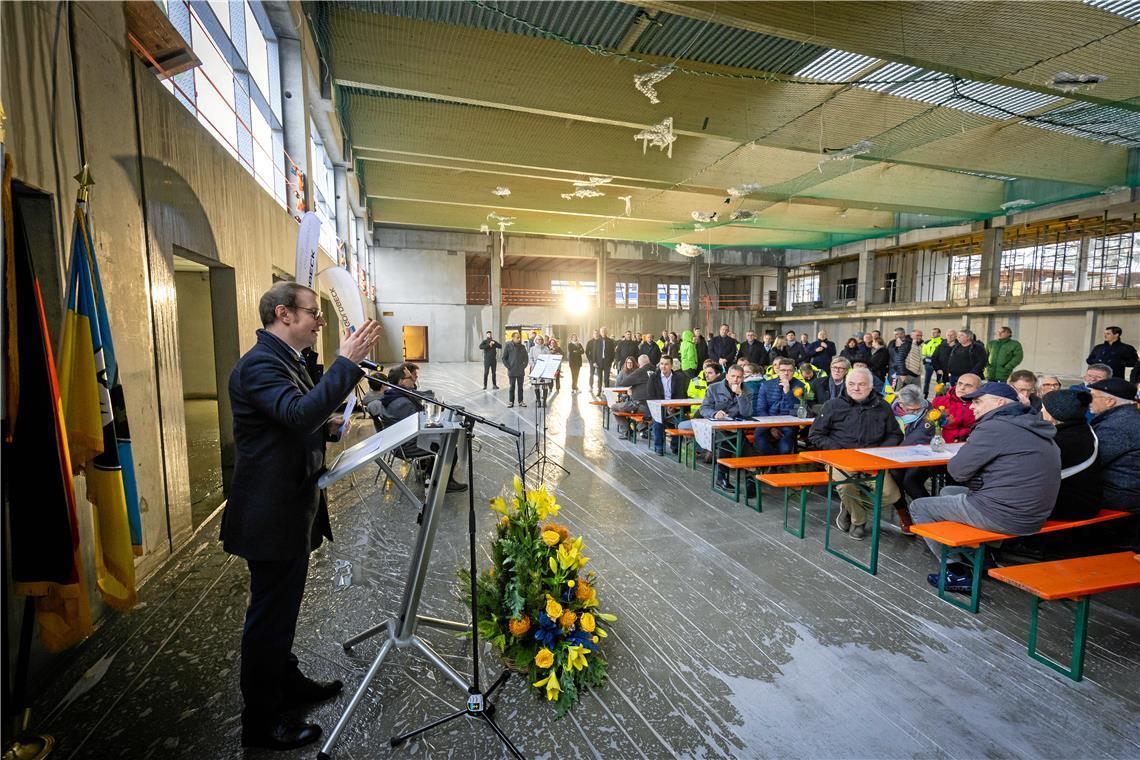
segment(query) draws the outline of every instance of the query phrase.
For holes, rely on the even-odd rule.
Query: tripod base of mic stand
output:
[[[394,748],[400,746],[408,740],[461,717],[465,716],[484,721],[513,756],[521,760],[525,758],[494,720],[494,705],[487,700],[492,693],[508,679],[510,672],[505,669],[485,693],[480,693],[470,686],[468,701],[465,707],[415,730],[390,738],[390,745]]]
[[[348,652],[359,642],[386,632],[386,638],[354,695],[318,754],[319,760],[328,760],[332,749],[343,730],[351,720],[353,714],[393,647],[417,649],[434,665],[465,691],[471,691],[468,682],[424,641],[415,633],[403,639],[398,638],[398,620],[387,620],[349,639],[341,645]],[[425,616],[416,616],[416,624],[459,631],[470,631],[472,627],[463,623]]]

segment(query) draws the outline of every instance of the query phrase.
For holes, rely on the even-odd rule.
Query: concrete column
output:
[[[596,264],[597,301],[598,327],[607,326],[606,318],[607,312],[606,308],[610,295],[608,291],[607,270],[607,255],[606,244],[604,240],[598,242],[598,256]]]
[[[502,318],[501,261],[493,243],[490,247],[491,253],[490,258],[489,299],[491,306],[491,329],[496,340],[503,341],[504,324]]]
[[[336,216],[335,225],[337,237],[344,244],[345,252],[345,266],[351,272],[355,273],[355,252],[348,246],[348,192],[346,167],[336,164],[333,168],[334,180],[334,207]]]
[[[998,295],[1000,283],[1002,248],[1003,239],[1003,227],[983,229],[980,277],[978,304],[993,304]]]
[[[283,169],[290,183],[294,181],[289,160],[290,158],[305,175],[304,204],[306,209],[311,209],[311,192],[308,180],[310,175],[308,150],[309,142],[309,123],[305,89],[301,45],[297,38],[279,37],[279,57],[281,73],[282,107],[282,123],[284,135],[284,147],[287,155]],[[290,212],[299,216],[300,212],[295,206],[293,199],[294,188],[291,184],[287,189]]]
[[[1077,275],[1077,292],[1086,291],[1088,287],[1088,279],[1087,275],[1089,258],[1091,249],[1092,238],[1086,235],[1081,238],[1080,250]]]
[[[700,323],[701,316],[700,297],[700,265],[695,257],[690,261],[689,282],[690,301],[689,316],[689,329],[699,326],[703,332],[708,330],[708,326]]]
[[[780,267],[777,271],[777,312],[786,312],[789,307],[787,300],[787,283],[788,277],[786,268]]]
[[[859,255],[858,280],[856,294],[856,309],[864,312],[873,301],[875,276],[875,250],[865,250]],[[821,298],[827,299],[821,290]]]

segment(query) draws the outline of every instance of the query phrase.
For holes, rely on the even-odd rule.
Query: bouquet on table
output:
[[[589,558],[583,555],[582,537],[571,538],[568,527],[546,520],[557,517],[559,506],[546,488],[525,491],[517,475],[514,480],[514,497],[510,506],[501,496],[491,500],[491,509],[501,514],[492,548],[492,567],[477,578],[477,605],[479,612],[479,635],[496,647],[510,667],[528,673],[532,686],[554,703],[555,714],[559,719],[574,706],[582,689],[603,684],[606,678],[606,662],[598,647],[607,634],[598,621],[614,622],[617,616],[599,611],[594,572],[581,573]],[[471,586],[464,570],[459,575]]]

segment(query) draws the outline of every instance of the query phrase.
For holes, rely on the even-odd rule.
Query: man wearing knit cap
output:
[[[1094,415],[1091,425],[1099,441],[1098,461],[1101,465],[1104,490],[1104,507],[1140,514],[1140,416],[1135,403],[1136,387],[1122,378],[1113,377],[1090,384],[1089,388],[1092,395],[1091,410]],[[1137,532],[1137,521],[1133,521],[1132,530]]]
[[[985,530],[1022,535],[1037,533],[1054,507],[1060,485],[1060,452],[1053,442],[1055,428],[1020,402],[1017,392],[1005,382],[990,381],[961,397],[969,403],[977,422],[965,444],[948,463],[947,472],[952,479],[965,485],[946,487],[939,496],[916,499],[909,508],[915,524],[948,520],[964,523]],[[955,563],[947,567],[945,589],[969,594],[972,581],[971,571],[965,564]],[[942,546],[928,539],[927,543],[936,557],[941,556]],[[937,587],[939,583],[938,573],[928,575],[928,582]]]
[[[1088,390],[1056,390],[1041,399],[1043,418],[1057,427],[1054,441],[1061,453],[1061,487],[1050,519],[1063,520],[1083,520],[1095,516],[1103,506],[1103,494],[1100,465],[1098,461],[1098,441],[1085,417],[1092,397]]]

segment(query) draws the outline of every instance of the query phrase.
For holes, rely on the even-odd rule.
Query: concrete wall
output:
[[[209,272],[177,271],[175,275],[177,302],[179,344],[182,352],[181,364],[184,399],[216,399],[218,388],[214,349],[214,330]]]

